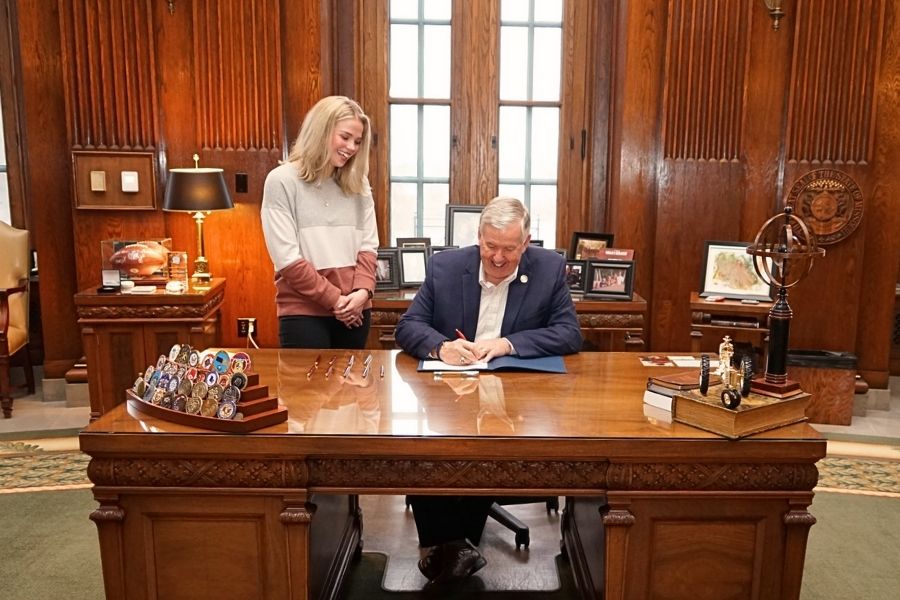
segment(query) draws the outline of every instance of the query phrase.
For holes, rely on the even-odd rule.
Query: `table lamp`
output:
[[[199,168],[199,155],[195,154],[192,157],[195,163],[195,168],[170,168],[166,187],[163,210],[169,211],[192,212],[197,225],[197,256],[194,262],[193,282],[201,284],[209,283],[211,276],[208,263],[204,253],[203,222],[208,212],[233,208],[233,203],[226,185],[222,168]]]

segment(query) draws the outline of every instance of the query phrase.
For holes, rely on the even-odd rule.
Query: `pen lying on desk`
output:
[[[476,377],[479,375],[479,371],[475,370],[463,370],[461,371],[433,371],[435,377],[457,376],[464,377]]]

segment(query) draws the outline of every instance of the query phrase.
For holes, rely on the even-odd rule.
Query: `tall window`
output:
[[[512,195],[524,201],[532,212],[532,237],[550,248],[567,245],[566,232],[581,215],[566,215],[569,206],[581,207],[587,204],[567,190],[584,193],[580,178],[584,176],[586,115],[591,87],[584,80],[591,46],[588,34],[594,9],[590,0],[375,0],[361,26],[367,30],[358,55],[367,75],[360,80],[362,102],[371,115],[386,105],[383,117],[388,123],[386,144],[388,160],[373,164],[385,172],[372,175],[376,195],[389,199],[386,219],[390,228],[386,246],[400,237],[430,237],[436,246],[444,243],[446,204],[483,204],[496,195]],[[387,57],[387,64],[378,64],[380,57]]]

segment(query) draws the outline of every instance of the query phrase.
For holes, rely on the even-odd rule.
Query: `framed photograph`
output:
[[[425,278],[427,258],[429,254],[426,248],[399,248],[400,262],[400,287],[412,287],[421,285]]]
[[[399,262],[399,253],[397,248],[380,248],[377,255],[375,276],[376,278],[376,290],[398,290],[400,287]]]
[[[588,272],[585,291],[586,297],[615,300],[631,300],[633,295],[634,261],[588,261]]]
[[[563,258],[567,258],[567,250],[562,248],[557,248],[553,250],[553,251],[561,255]]]
[[[569,257],[573,260],[590,260],[599,258],[600,250],[605,248],[612,247],[614,238],[613,234],[609,233],[585,232],[575,232],[572,236]]]
[[[700,297],[719,296],[730,299],[752,299],[771,302],[773,289],[760,279],[755,270],[752,256],[746,253],[746,248],[751,244],[744,242],[718,241],[706,241],[705,245],[700,293]]]
[[[431,239],[426,237],[422,237],[420,238],[397,238],[397,248],[431,248]]]
[[[480,219],[480,215],[484,207],[480,205],[456,205],[448,204],[446,208],[446,245],[460,247],[478,244],[478,226]]]
[[[586,261],[577,261],[569,260],[566,264],[566,282],[571,292],[576,293],[581,293],[585,291],[585,282],[588,269]]]
[[[458,248],[455,246],[430,246],[430,252],[429,256],[439,253],[443,251]]]
[[[541,240],[532,239],[529,243],[531,245],[542,247],[544,246],[544,242],[545,241]]]

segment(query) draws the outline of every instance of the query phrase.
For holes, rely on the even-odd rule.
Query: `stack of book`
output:
[[[720,400],[721,386],[711,387],[707,394],[703,395],[696,391],[690,390],[679,391],[675,393],[672,416],[674,420],[715,433],[731,439],[737,439],[755,433],[806,420],[805,413],[811,394],[800,392],[788,398],[776,398],[753,393],[742,399],[741,404],[735,409],[724,408]]]
[[[643,399],[644,403],[671,412],[673,398],[676,393],[684,391],[695,390],[700,387],[699,369],[690,371],[649,377]],[[721,383],[718,375],[710,374],[710,385],[715,385]]]

